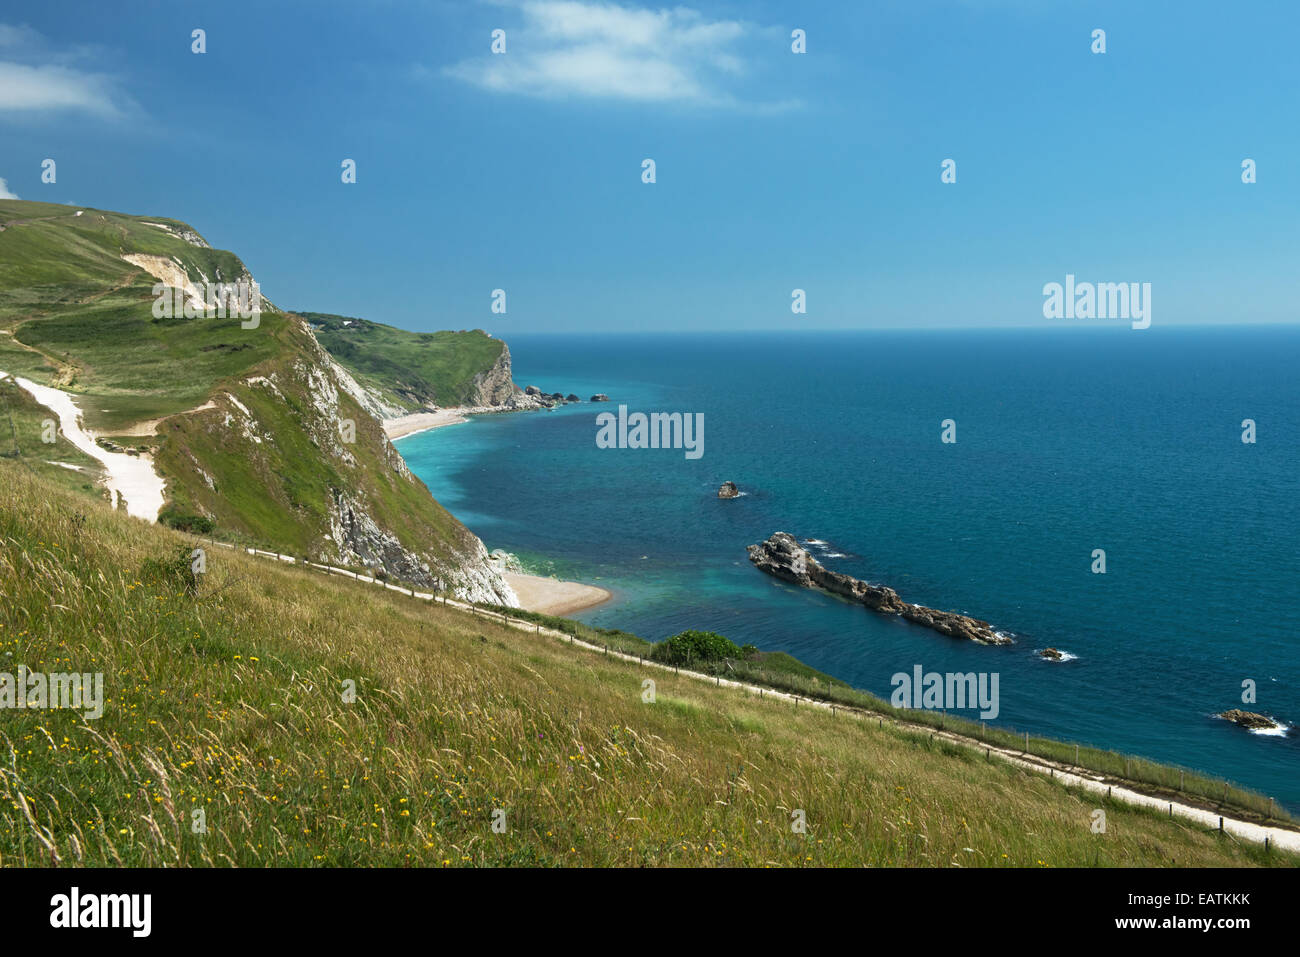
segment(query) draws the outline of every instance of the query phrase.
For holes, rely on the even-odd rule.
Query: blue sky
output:
[[[0,176],[13,196],[179,218],[244,259],[271,300],[284,307],[358,315],[414,329],[483,328],[507,338],[511,332],[1062,325],[1042,317],[1043,285],[1073,273],[1082,281],[1151,282],[1153,324],[1293,322],[1300,318],[1300,60],[1292,46],[1300,24],[1300,5],[1284,0],[1251,4],[966,0],[843,3],[695,2],[675,8],[585,2],[109,3],[53,1],[0,11]],[[807,290],[808,315],[790,313],[791,289]],[[57,184],[40,182],[43,158],[57,159]],[[507,290],[507,315],[491,315],[494,288]],[[357,183],[340,183],[342,159],[357,161]],[[1242,159],[1256,160],[1258,183],[1241,183]],[[806,30],[807,54],[791,53],[792,29]],[[941,162],[957,161],[957,183],[940,183]],[[192,29],[206,30],[207,53],[191,53]],[[641,183],[642,159],[656,160],[657,183]],[[506,54],[490,53],[492,30],[505,29]],[[1093,29],[1106,30],[1106,54],[1091,52]]]

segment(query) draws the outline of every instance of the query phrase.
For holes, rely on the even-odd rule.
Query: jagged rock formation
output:
[[[592,402],[606,402],[610,401],[608,395],[601,393],[592,396],[590,400]]]
[[[1238,709],[1231,709],[1216,716],[1250,730],[1275,730],[1284,727],[1273,719],[1263,715]]]
[[[500,355],[490,368],[475,375],[470,390],[468,404],[474,406],[504,406],[520,391],[513,381],[511,357],[508,346],[503,342]]]
[[[1058,649],[1049,647],[1041,650],[1038,653],[1041,657],[1048,660],[1057,661],[1063,660],[1064,656]]]
[[[736,484],[732,481],[725,481],[720,487],[717,494],[719,499],[730,499],[739,497],[740,492]]]
[[[990,645],[1004,645],[1014,642],[1010,636],[998,632],[987,622],[952,612],[945,612],[904,602],[892,588],[867,583],[843,574],[827,570],[787,532],[776,532],[764,542],[747,547],[749,558],[759,569],[778,578],[806,587],[816,587],[864,605],[878,613],[898,615],[908,620],[951,636]]]
[[[406,409],[387,400],[380,391],[363,385],[321,346],[320,352],[330,367],[333,376],[337,381],[340,387],[371,415],[380,420],[396,417],[405,414]]]
[[[503,342],[500,355],[489,369],[475,375],[471,388],[468,405],[473,408],[486,410],[513,411],[543,408],[553,408],[567,403],[581,401],[577,395],[558,392],[547,393],[532,384],[521,390],[512,380],[512,362],[508,345]]]
[[[501,569],[491,561],[484,545],[477,537],[471,536],[459,562],[430,564],[419,552],[406,548],[394,534],[380,527],[367,512],[363,503],[339,489],[332,489],[335,507],[331,514],[329,539],[337,548],[338,561],[346,565],[361,565],[374,570],[381,570],[390,578],[448,592],[465,601],[490,603],[518,607],[518,597],[501,576]]]
[[[252,290],[256,288],[252,275],[245,269],[233,276],[223,276],[219,267],[214,270],[214,276],[209,277],[199,269],[196,276],[191,276],[186,267],[178,258],[144,254],[122,254],[121,259],[144,270],[167,286],[181,290],[184,294],[185,305],[201,315],[209,307],[209,298],[227,315],[238,315],[241,310],[275,308],[259,291],[254,299]],[[200,282],[206,285],[210,283],[215,285],[214,295],[210,297],[207,290]],[[200,240],[201,248],[211,248]],[[248,291],[241,294],[241,288]]]

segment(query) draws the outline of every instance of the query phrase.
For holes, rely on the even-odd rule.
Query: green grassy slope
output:
[[[78,523],[85,500],[51,487],[14,462],[0,459],[0,638],[6,668],[104,672],[104,717],[89,722],[71,711],[8,711],[0,733],[0,865],[691,865],[1140,866],[1295,865],[1295,859],[1166,817],[1076,793],[1051,780],[918,735],[753,696],[607,658],[440,606],[221,549],[209,549],[207,575],[191,593],[182,576],[149,575],[146,562],[188,553],[193,544],[177,533],[95,507]],[[1106,808],[1106,833],[1091,833],[1092,811]],[[656,702],[643,702],[641,681],[656,680]],[[505,810],[505,833],[491,830],[495,809]],[[805,834],[790,827],[796,809],[807,815]],[[205,811],[206,832],[194,831],[195,809]],[[355,682],[356,700],[345,701],[345,682]]]
[[[300,312],[316,329],[317,340],[362,383],[376,390],[389,402],[409,411],[431,406],[451,406],[469,403],[472,394],[474,377],[491,367],[502,353],[503,343],[480,330],[415,333],[362,319],[320,313]]]
[[[217,409],[168,419],[160,425],[159,465],[169,474],[196,476],[171,492],[176,511],[213,516],[224,536],[233,540],[266,541],[293,555],[316,555],[325,552],[320,537],[332,518],[336,493],[365,502],[367,515],[409,550],[438,556],[459,554],[471,547],[472,535],[431,497],[426,487],[410,473],[374,418],[366,414],[347,393],[338,392],[336,410],[322,413],[298,370],[298,355],[311,347],[305,342],[249,370],[250,377],[262,376],[275,385],[225,382],[226,391],[250,412],[256,426],[245,434],[241,411],[222,401]],[[340,422],[351,422],[356,428],[356,442],[344,444],[335,424]],[[287,338],[307,337],[300,327],[284,330]],[[400,566],[389,561],[388,571],[409,580]],[[195,460],[213,483],[196,473]]]
[[[0,201],[0,369],[74,393],[89,429],[128,445],[150,447],[168,490],[163,519],[192,527],[214,523],[216,535],[351,564],[378,565],[403,578],[455,587],[466,567],[481,565],[479,542],[434,501],[423,484],[411,475],[376,421],[347,394],[328,357],[300,318],[265,307],[256,328],[244,328],[239,318],[155,318],[153,312],[155,277],[121,257],[140,254],[163,257],[183,268],[191,281],[236,282],[247,270],[234,254],[197,245],[189,227],[171,220],[76,208],[18,201]],[[448,370],[480,362],[481,338],[499,353],[502,345],[480,336],[452,333],[442,362]],[[36,468],[44,460],[30,446],[25,457]],[[355,428],[355,443],[344,440],[344,430]]]
[[[162,217],[139,217],[95,209],[0,199],[0,299],[0,326],[36,306],[80,303],[145,274],[119,257],[122,252],[175,257],[191,276],[202,273],[215,280],[235,280],[244,269],[234,253],[204,248],[185,241],[151,223],[182,229],[190,228]]]

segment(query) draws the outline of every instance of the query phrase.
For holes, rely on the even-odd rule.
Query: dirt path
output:
[[[63,436],[82,452],[100,462],[105,471],[105,485],[113,494],[113,507],[124,506],[129,515],[155,522],[164,502],[164,482],[154,469],[152,458],[146,454],[134,455],[108,451],[97,445],[92,434],[84,430],[81,424],[81,413],[72,396],[67,393],[14,376],[16,383],[57,416]]]
[[[161,423],[173,417],[193,414],[204,411],[217,408],[215,402],[209,400],[191,409],[152,419],[141,420],[131,425],[114,429],[112,435],[120,437],[152,437],[156,434]]]

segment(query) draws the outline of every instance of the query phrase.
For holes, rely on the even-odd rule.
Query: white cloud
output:
[[[0,178],[0,200],[16,200],[20,198],[8,190],[6,178]]]
[[[709,20],[697,11],[686,8],[648,10],[586,0],[525,0],[517,5],[524,18],[521,26],[504,25],[507,46],[505,54],[486,54],[445,67],[444,74],[494,92],[553,98],[573,97],[732,105],[741,105],[730,88],[745,71],[745,63],[735,47],[765,31],[738,20]]]
[[[0,24],[0,114],[47,113],[53,111],[74,111],[114,119],[135,107],[119,90],[116,80],[110,75],[83,69],[78,63],[95,56],[92,48],[57,51],[50,48],[40,34],[28,27]]]
[[[114,100],[111,81],[103,75],[86,73],[60,66],[32,66],[0,61],[0,111],[42,111],[66,109],[83,111],[109,117],[118,116],[121,112]]]
[[[5,24],[0,24],[0,48],[19,46],[33,46],[39,44],[42,38],[38,32],[27,26],[16,26]]]

